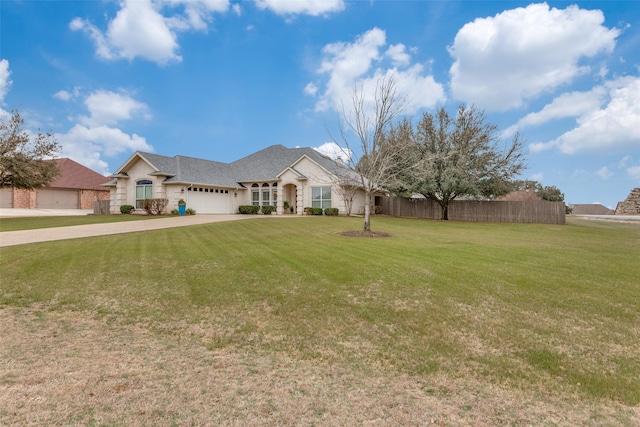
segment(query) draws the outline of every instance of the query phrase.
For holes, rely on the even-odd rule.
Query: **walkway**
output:
[[[281,218],[286,216],[271,215],[267,216],[243,215],[199,215],[161,218],[157,218],[148,220],[119,222],[39,229],[4,232],[0,232],[0,247],[4,247],[32,243],[60,240],[118,234],[144,231],[186,226],[254,218]]]

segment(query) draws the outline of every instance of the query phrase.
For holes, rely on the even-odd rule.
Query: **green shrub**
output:
[[[328,216],[338,216],[339,212],[338,208],[327,208],[325,209],[324,210],[324,214]]]
[[[159,215],[163,213],[169,201],[165,198],[153,198],[149,199],[145,199],[141,200],[141,206],[145,211],[148,215]]]
[[[195,215],[196,213],[196,211],[195,210],[191,208],[188,208],[185,210],[185,214],[188,215]]]
[[[243,205],[239,206],[239,213],[242,214],[257,214],[260,210],[260,206],[248,205]]]
[[[122,205],[120,208],[120,212],[123,214],[131,214],[135,209],[135,207],[131,205]]]
[[[179,215],[179,213],[178,209],[172,209],[170,213],[172,214],[170,215]]]
[[[305,215],[312,215],[313,213],[313,208],[309,207],[305,207],[303,211]]]
[[[269,215],[276,210],[276,207],[268,205],[264,205],[266,206],[262,206],[261,211],[263,214],[268,215]]]
[[[323,213],[323,209],[321,208],[312,208],[312,214],[315,215],[322,215]]]

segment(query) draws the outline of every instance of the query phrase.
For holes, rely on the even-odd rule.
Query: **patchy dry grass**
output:
[[[611,402],[585,401],[577,394],[539,391],[535,392],[486,383],[473,377],[448,376],[443,371],[427,376],[410,375],[382,367],[355,367],[349,364],[300,359],[286,354],[263,351],[257,346],[250,349],[232,346],[208,349],[203,346],[193,328],[169,325],[174,332],[170,335],[158,335],[138,325],[121,325],[95,319],[88,313],[49,310],[45,307],[34,306],[29,308],[6,308],[0,311],[3,341],[0,351],[0,421],[4,425],[114,425],[139,426],[162,425],[249,425],[262,426],[285,425],[555,425],[639,425],[640,410]]]
[[[640,426],[640,314],[638,272],[640,228],[629,225],[579,223],[563,226],[446,223],[375,218],[374,226],[392,235],[384,239],[357,239],[339,236],[338,231],[357,228],[356,220],[341,218],[311,218],[298,221],[253,220],[64,242],[52,242],[0,250],[2,269],[0,302],[0,425],[547,425]]]

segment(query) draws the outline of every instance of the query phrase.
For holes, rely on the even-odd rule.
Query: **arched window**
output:
[[[270,195],[271,191],[270,190],[270,186],[267,182],[262,185],[262,196],[261,205],[263,206],[270,205]]]
[[[277,206],[277,182],[272,184],[272,198],[271,203],[273,206]]]
[[[142,206],[141,201],[145,199],[149,199],[153,198],[153,192],[152,181],[148,180],[141,180],[136,182],[136,208],[140,209]]]
[[[264,206],[271,205],[275,206],[277,198],[277,183],[272,184],[266,183],[261,184],[255,183],[251,185],[251,201],[252,205],[257,206]]]

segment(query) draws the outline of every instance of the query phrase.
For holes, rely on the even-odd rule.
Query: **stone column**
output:
[[[283,204],[284,191],[284,187],[280,181],[278,188],[277,186],[276,208],[276,213],[277,215],[281,215],[284,213]]]
[[[304,182],[301,181],[296,187],[296,214],[299,215],[303,215],[304,206],[303,205],[303,192]]]

